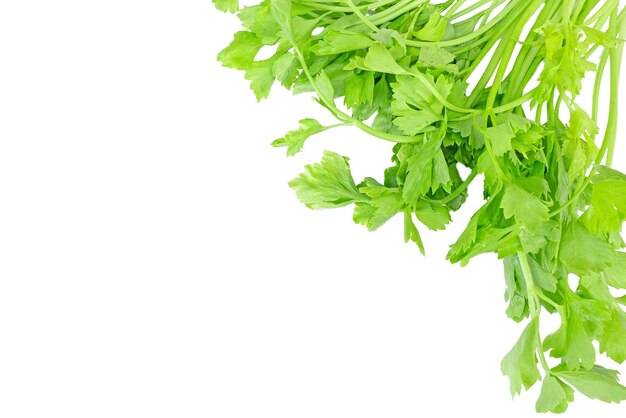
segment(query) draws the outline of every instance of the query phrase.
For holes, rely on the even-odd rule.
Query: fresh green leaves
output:
[[[362,202],[356,203],[353,218],[355,222],[364,225],[371,231],[376,230],[394,216],[403,210],[404,205],[401,194],[397,188],[389,188],[382,185],[372,178],[366,178],[359,186],[359,191],[370,199],[366,202]]]
[[[431,13],[427,22],[421,29],[414,33],[415,38],[420,40],[427,41],[440,41],[444,37],[448,23],[447,19],[443,17],[437,12]]]
[[[375,44],[370,47],[363,61],[364,68],[377,72],[393,74],[405,74],[408,72],[398,64],[387,48],[387,47],[381,44]]]
[[[235,37],[231,44],[218,54],[218,59],[224,66],[235,69],[245,71],[245,78],[251,81],[251,87],[258,101],[267,97],[274,83],[277,79],[284,85],[291,85],[298,75],[298,69],[296,60],[285,45],[279,46],[272,57],[262,60],[255,60],[256,56],[264,45],[263,40],[252,32],[242,31],[235,34]]]
[[[443,107],[440,97],[446,98],[450,91],[450,86],[445,78],[442,75],[436,83],[433,78],[428,77],[420,78],[412,76],[398,76],[395,83],[391,84],[394,99],[391,104],[391,109],[396,117],[393,122],[401,131],[407,135],[411,136],[434,129],[432,126],[435,122],[441,122],[445,117],[442,113]],[[434,92],[440,93],[439,98]]]
[[[439,204],[435,204],[424,201],[419,201],[414,207],[414,214],[419,221],[431,230],[437,231],[438,230],[443,230],[446,228],[447,224],[451,222],[450,211],[444,206]]]
[[[596,175],[592,177],[590,206],[585,214],[584,219],[591,229],[606,234],[613,232],[617,232],[621,230],[622,223],[626,217],[626,175],[611,169],[604,167],[600,167]]]
[[[485,137],[489,142],[496,156],[501,156],[512,149],[512,140],[515,136],[509,124],[501,124],[496,126],[490,127],[485,130]]]
[[[287,156],[292,156],[301,151],[306,140],[311,136],[324,131],[331,127],[322,126],[317,120],[308,118],[299,121],[300,127],[296,130],[289,131],[283,138],[280,138],[272,142],[272,145],[276,147],[287,147]]]
[[[607,284],[617,289],[626,289],[626,253],[622,252],[616,252],[614,255],[614,259],[613,263],[610,268],[605,271],[603,276],[606,280]]]
[[[352,176],[348,162],[348,159],[330,151],[325,151],[322,159],[320,163],[305,166],[305,172],[295,179],[289,182],[289,186],[295,191],[300,201],[310,208],[315,209],[329,208],[345,206],[349,204],[366,200],[357,188]]]
[[[295,43],[294,27],[293,22],[292,7],[291,0],[270,0],[271,13],[278,24],[282,31],[282,35],[290,44],[294,45]]]
[[[533,319],[527,326],[520,338],[511,351],[504,358],[501,366],[503,374],[509,377],[511,393],[514,396],[521,393],[522,387],[528,389],[534,385],[541,377],[537,364],[538,362],[536,356],[538,328],[539,324],[537,320]]]
[[[541,226],[545,222],[549,219],[549,212],[547,207],[535,196],[523,188],[513,183],[508,183],[505,187],[504,195],[501,203],[501,207],[505,218],[509,218],[514,217],[518,223],[526,227],[533,232],[537,231]]]
[[[352,51],[365,49],[376,42],[371,38],[356,32],[344,30],[329,30],[318,44],[310,49],[315,53],[319,55],[327,55],[340,54]]]
[[[614,255],[610,245],[606,242],[596,236],[592,235],[580,222],[576,221],[567,225],[564,230],[561,240],[559,259],[570,271],[579,275],[584,275],[596,272],[602,272],[611,266],[614,259]]]
[[[574,393],[573,389],[558,378],[551,375],[548,375],[544,380],[542,384],[541,392],[536,404],[536,411],[540,413],[545,413],[549,412],[556,413],[563,413],[567,410],[569,402],[574,401]]]
[[[611,317],[604,324],[602,337],[600,340],[600,352],[606,353],[608,357],[621,364],[626,360],[626,316],[620,308],[615,308],[611,314]]]
[[[228,47],[223,50],[219,53],[217,58],[225,67],[247,71],[252,67],[255,57],[263,45],[263,41],[254,34],[254,33],[246,31],[240,31],[235,34],[233,40]]]
[[[419,232],[413,221],[413,216],[409,210],[404,211],[404,238],[405,242],[413,241],[418,247],[422,255],[425,255],[425,249]]]
[[[571,385],[577,390],[586,396],[592,399],[597,399],[609,403],[614,402],[618,403],[626,400],[626,387],[622,386],[618,381],[618,373],[614,371],[603,368],[598,365],[589,370],[563,371],[555,371],[554,374]]]
[[[571,298],[569,305],[564,309],[561,317],[562,321],[561,327],[553,334],[547,337],[544,343],[544,348],[548,350],[552,349],[551,355],[556,358],[561,358],[564,364],[569,368],[575,370],[581,367],[589,369],[595,364],[596,356],[596,352],[593,343],[594,333],[597,329],[598,324],[601,324],[604,318],[597,318],[593,315],[603,315],[604,312],[596,306],[591,306],[593,302],[589,303],[576,299]],[[576,301],[576,307],[574,307],[574,301]],[[594,323],[590,320],[594,317]]]
[[[213,2],[216,8],[221,11],[235,13],[238,9],[238,0],[213,0]]]
[[[433,68],[444,67],[454,61],[456,57],[454,54],[442,48],[437,46],[436,44],[425,46],[420,49],[418,61],[422,64]]]
[[[372,106],[374,100],[375,86],[374,73],[369,71],[362,71],[361,73],[355,74],[346,80],[344,101],[347,107],[352,108],[364,104]]]
[[[440,142],[437,138],[429,137],[425,137],[424,144],[417,146],[413,154],[406,159],[406,167],[407,173],[404,182],[402,196],[407,203],[415,203],[430,190],[435,191],[441,187],[445,187],[449,188],[450,182],[450,177],[445,159],[441,153]]]
[[[575,95],[579,94],[582,87],[582,80],[586,72],[595,70],[596,66],[587,60],[586,53],[588,45],[581,41],[582,37],[582,28],[574,26],[570,23],[552,22],[544,25],[540,30],[544,38],[545,67],[540,76],[540,91],[545,94],[551,89],[555,87],[564,92],[570,92]]]
[[[482,203],[448,253],[448,260],[465,265],[480,254],[493,253],[504,261],[506,314],[517,323],[529,321],[518,342],[502,361],[502,372],[507,375],[514,395],[542,380],[537,412],[564,413],[576,392],[610,403],[626,399],[616,373],[595,364],[601,352],[616,363],[626,362],[626,297],[614,292],[626,290],[626,244],[620,235],[626,215],[626,175],[610,168],[619,131],[617,105],[623,31],[621,21],[624,9],[617,1],[555,3],[508,1],[479,8],[477,0],[379,2],[372,0],[354,2],[299,0],[265,0],[237,12],[243,28],[217,57],[224,66],[243,71],[257,100],[265,99],[278,83],[296,94],[309,93],[339,122],[335,126],[350,126],[391,144],[391,162],[381,175],[354,181],[347,158],[326,150],[320,163],[305,166],[304,172],[289,183],[299,199],[313,210],[354,205],[353,221],[375,231],[397,215],[403,215],[405,241],[412,241],[423,254],[426,249],[419,230],[444,230],[452,220],[451,213],[462,207],[476,178],[483,180]],[[300,152],[309,138],[332,127],[304,117],[299,126],[271,144],[286,148],[288,157]],[[560,328],[543,339],[540,323],[543,310],[561,319]],[[591,102],[580,100],[584,75],[598,69]],[[239,6],[236,0],[213,0],[219,10],[235,12]],[[608,118],[601,114],[601,102],[610,103]],[[610,98],[602,97],[607,82]]]

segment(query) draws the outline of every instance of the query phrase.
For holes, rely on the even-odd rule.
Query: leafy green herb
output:
[[[287,147],[287,156],[293,156],[302,150],[306,140],[311,136],[324,131],[330,128],[321,125],[317,120],[308,118],[299,121],[300,127],[296,130],[290,131],[282,138],[280,138],[272,142],[272,145],[276,147]]]
[[[374,231],[397,215],[404,217],[404,238],[426,252],[418,229],[444,230],[468,196],[468,185],[482,177],[484,202],[448,253],[449,261],[464,265],[481,253],[496,253],[503,261],[508,316],[516,322],[528,321],[518,341],[502,362],[502,372],[509,377],[513,396],[541,382],[537,412],[563,413],[574,398],[574,391],[605,402],[626,401],[626,387],[620,385],[617,372],[598,365],[598,351],[618,363],[626,362],[626,296],[617,296],[616,289],[626,290],[626,254],[621,232],[626,215],[626,175],[612,168],[618,129],[619,74],[626,30],[626,10],[614,0],[451,0],[447,1],[305,0],[266,0],[238,11],[243,28],[217,57],[225,66],[243,71],[258,101],[266,98],[276,83],[296,93],[312,93],[338,122],[327,125],[312,119],[301,119],[299,128],[272,142],[275,147],[286,147],[288,157],[301,151],[309,137],[338,126],[350,126],[391,144],[391,165],[378,177],[355,182],[347,158],[326,150],[320,163],[305,166],[305,172],[289,183],[305,206],[316,209],[354,205],[353,221]],[[558,316],[561,326],[545,339],[541,333],[542,313]],[[585,76],[595,77],[594,90],[589,104],[580,100]],[[219,10],[237,12],[237,0],[213,0]],[[609,115],[600,115],[601,92],[608,82]],[[271,45],[276,51],[267,59],[257,59],[259,51]]]
[[[366,197],[359,192],[351,174],[348,159],[330,151],[325,151],[324,155],[321,162],[316,164],[305,166],[306,172],[290,182],[289,184],[295,191],[299,198],[304,204],[313,209],[330,208],[339,207],[358,202],[367,201]]]
[[[536,408],[537,412],[546,413],[546,412],[559,413],[565,412],[568,408],[568,404],[574,400],[574,393],[573,389],[558,378],[552,375],[548,375],[543,381],[540,396],[536,404]]]

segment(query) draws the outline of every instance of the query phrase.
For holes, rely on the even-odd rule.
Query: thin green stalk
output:
[[[619,0],[609,0],[590,17],[586,19],[582,25],[589,27],[593,26],[593,23],[603,18],[604,17],[606,21],[612,12],[619,4]]]
[[[498,6],[499,4],[493,1],[489,8],[486,9],[483,14],[480,22],[479,25],[481,27],[486,24],[486,23],[493,12]]]
[[[376,25],[381,25],[390,21],[420,6],[429,0],[401,0],[400,2],[393,6],[381,12],[372,14],[370,17],[370,21]]]
[[[503,100],[505,102],[510,100],[517,95],[521,94],[526,83],[521,81],[530,71],[532,65],[537,55],[542,50],[541,46],[536,46],[532,44],[541,36],[537,31],[545,22],[551,20],[558,12],[559,5],[557,1],[549,4],[547,2],[537,17],[528,35],[525,40],[516,60],[515,64],[508,77],[511,81],[511,85],[520,87],[511,89],[504,95]]]
[[[619,112],[619,102],[620,69],[623,53],[623,43],[619,42],[617,46],[611,49],[610,56],[611,90],[610,99],[609,122],[610,126],[607,132],[610,131],[607,153],[606,165],[610,167],[613,161],[616,141]],[[617,9],[610,18],[613,36],[618,34]]]
[[[457,13],[452,15],[450,18],[450,21],[453,21],[463,16],[476,10],[486,4],[490,2],[497,1],[498,5],[502,3],[505,0],[481,0],[469,6]]]
[[[436,87],[432,85],[429,81],[421,72],[418,71],[408,72],[407,74],[419,79],[426,87],[431,94],[441,103],[450,110],[460,113],[470,113],[474,114],[480,112],[476,109],[459,107],[451,103],[445,98],[441,94]]]
[[[459,45],[477,38],[481,37],[490,30],[500,24],[507,25],[511,19],[513,12],[517,7],[521,7],[525,10],[523,3],[528,0],[512,0],[507,6],[507,8],[500,13],[486,24],[479,29],[465,36],[444,41],[434,42],[429,42],[407,41],[407,45],[412,46],[424,46],[432,44],[436,44],[438,46],[443,47]]]
[[[393,142],[404,143],[410,143],[421,142],[422,138],[395,135],[379,131],[371,127],[359,120],[350,116],[338,109],[333,101],[326,98],[322,95],[316,81],[306,63],[306,61],[302,53],[296,45],[293,45],[295,55],[300,62],[304,72],[312,86],[319,95],[320,99],[337,119],[344,123],[348,123],[377,138]]]
[[[479,80],[475,85],[467,100],[470,105],[473,105],[478,99],[483,92],[494,73],[500,65],[500,63],[507,48],[507,43],[503,40],[507,37],[504,35],[494,54]],[[512,32],[512,27],[507,32]]]
[[[355,15],[358,16],[361,21],[367,26],[375,32],[379,32],[381,30],[369,20],[355,5],[352,1],[353,0],[345,0],[348,5]]]
[[[598,123],[598,118],[600,98],[601,88],[603,77],[608,60],[609,56],[609,50],[604,50],[600,58],[596,75],[594,83],[594,89],[592,101],[592,118],[594,122]]]
[[[506,48],[503,54],[503,56],[498,69],[496,73],[494,82],[490,89],[487,101],[486,108],[489,112],[493,106],[506,70],[513,53],[517,40],[525,25],[529,17],[532,16],[541,4],[543,0],[535,0],[527,9],[524,15],[520,20],[520,21],[513,31],[513,35],[508,39],[506,41]]]
[[[449,9],[448,8],[444,14],[444,16],[446,16],[447,17],[454,14],[462,5],[466,3],[467,0],[457,0]]]
[[[496,49],[492,58],[480,79],[474,87],[472,92],[469,97],[468,103],[473,104],[479,97],[496,70],[500,66],[502,61],[511,47],[507,41],[508,40],[516,40],[517,38],[515,34],[523,30],[523,25],[520,23],[525,23],[528,18],[524,19],[524,13],[528,14],[528,8],[524,9],[520,9],[513,17],[518,18],[517,14],[521,16],[517,22],[517,26],[505,27],[502,28],[502,37],[499,39],[500,43]],[[472,63],[472,68],[475,69],[478,64],[484,56]],[[513,49],[510,49],[511,54],[515,46],[513,43]],[[508,66],[508,60],[510,57],[506,61]],[[487,51],[485,51],[486,56]]]

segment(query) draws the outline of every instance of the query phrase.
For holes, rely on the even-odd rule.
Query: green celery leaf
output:
[[[506,286],[505,299],[509,304],[506,311],[508,317],[519,323],[528,316],[529,312],[528,309],[526,285],[523,282],[521,267],[517,256],[509,256],[504,258],[504,273]]]
[[[339,31],[331,30],[325,33],[321,41],[311,48],[313,52],[319,55],[324,55],[339,54],[351,51],[364,49],[370,47],[374,42],[372,39],[356,32],[346,31]]]
[[[292,5],[291,0],[270,0],[271,8],[271,12],[282,31],[283,37],[293,45],[295,45],[295,38],[293,26]]]
[[[476,244],[479,220],[482,213],[480,209],[470,220],[466,228],[453,245],[451,245],[449,252],[447,255],[447,259],[454,263],[461,261],[466,253]]]
[[[409,210],[405,210],[404,223],[404,238],[405,242],[413,241],[418,247],[422,255],[425,255],[425,248],[418,230],[413,221],[412,215]]]
[[[578,221],[573,221],[564,230],[562,235],[559,256],[560,261],[572,272],[581,276],[592,273],[600,272],[610,267],[614,259],[614,255],[610,245],[593,235],[582,225]]]
[[[442,120],[442,115],[433,113],[431,110],[416,110],[407,105],[406,103],[395,100],[391,105],[391,110],[397,117],[393,119],[393,124],[399,128],[403,133],[410,136],[414,136],[420,133],[423,133],[434,123]]]
[[[532,257],[528,257],[530,270],[534,281],[536,285],[545,290],[552,293],[556,292],[558,283],[557,278],[548,271],[543,267]]]
[[[537,365],[538,361],[536,355],[538,327],[538,320],[534,319],[529,322],[520,338],[513,348],[504,358],[501,366],[503,374],[509,377],[511,393],[514,396],[521,393],[523,387],[527,390],[533,386],[541,377]]]
[[[356,203],[353,218],[354,222],[366,226],[368,230],[372,231],[377,229],[398,213],[402,211],[404,204],[401,193],[397,188],[389,188],[382,185],[372,178],[367,178],[358,186],[359,192],[369,197],[369,201]]]
[[[448,24],[447,19],[436,12],[430,14],[429,19],[424,27],[418,31],[414,33],[415,38],[420,40],[427,41],[437,42],[442,40],[446,32],[446,28]]]
[[[299,121],[300,125],[298,129],[290,131],[282,138],[280,138],[272,142],[272,145],[276,147],[287,147],[287,156],[292,156],[301,151],[306,140],[311,136],[329,129],[329,127],[322,126],[317,120],[308,118]]]
[[[426,137],[425,142],[419,146],[414,154],[407,158],[407,173],[403,189],[403,198],[407,204],[412,204],[428,193],[429,190],[436,190],[441,187],[449,191],[450,183],[449,171],[447,171],[447,166],[440,156],[441,151],[440,147],[441,143],[440,139],[430,137]]]
[[[539,398],[536,404],[536,411],[539,413],[545,413],[549,412],[556,413],[564,413],[568,408],[569,402],[574,401],[574,390],[569,386],[556,377],[550,376],[546,376],[543,382]]]
[[[612,313],[611,318],[604,324],[604,331],[600,340],[600,353],[606,353],[608,357],[621,364],[626,360],[626,317],[621,309],[615,308]]]
[[[335,94],[333,85],[330,79],[325,71],[321,71],[316,78],[316,83],[320,97],[323,101],[330,102],[334,101]]]
[[[305,166],[305,172],[295,179],[289,182],[289,186],[295,191],[300,201],[310,208],[314,209],[331,208],[345,206],[352,203],[366,201],[366,199],[358,190],[351,174],[348,159],[330,151],[325,151],[320,163]]]
[[[344,102],[347,107],[351,108],[361,104],[367,104],[372,105],[374,100],[374,92],[375,88],[374,73],[369,71],[362,71],[361,73],[355,74],[347,79],[345,89]]]
[[[278,40],[278,34],[280,30],[280,27],[272,14],[269,0],[266,0],[259,4],[254,6],[245,7],[238,13],[238,17],[242,23],[243,27],[249,31],[255,33],[257,37],[261,38],[264,45],[274,45]]]
[[[250,86],[254,93],[258,101],[267,98],[275,81],[275,78],[273,70],[273,66],[276,59],[272,57],[270,59],[259,61],[254,61],[250,69],[246,70],[245,78],[251,81]]]
[[[493,151],[496,156],[501,156],[512,149],[512,145],[511,141],[515,136],[509,124],[502,124],[492,127],[486,128],[484,135],[491,145]]]
[[[448,209],[441,205],[433,204],[423,201],[419,201],[413,209],[415,215],[417,219],[431,230],[444,230],[447,224],[451,222],[451,218]]]
[[[565,306],[561,314],[562,325],[559,329],[545,339],[544,348],[551,351],[551,357],[560,358],[569,369],[577,369],[581,366],[586,369],[590,369],[594,365],[596,358],[596,350],[592,343],[594,335],[603,324],[606,319],[606,313],[601,305],[590,301],[583,301],[577,297],[567,297]]]
[[[521,224],[525,226],[531,231],[537,231],[549,218],[549,211],[547,206],[542,203],[539,199],[518,185],[511,183],[507,183],[505,187],[504,194],[501,204],[504,215],[507,219],[513,217]]]
[[[432,67],[443,67],[450,63],[454,61],[456,55],[434,44],[421,48],[419,55],[419,62],[425,65]]]
[[[591,204],[587,220],[592,228],[595,228],[601,232],[607,234],[613,231],[620,231],[622,223],[626,216],[626,175],[605,167],[600,167],[597,174],[592,177],[592,183]]]
[[[238,0],[212,0],[216,8],[221,11],[226,12],[234,13],[238,10],[239,6],[238,4]]]
[[[443,105],[431,91],[436,89],[443,98],[447,98],[451,91],[452,85],[446,77],[442,75],[435,80],[432,76],[423,74],[420,76],[396,76],[396,82],[391,84],[394,100],[399,101],[423,110],[428,109],[434,114],[441,115],[443,110]]]
[[[257,37],[253,32],[241,31],[236,33],[235,33],[233,41],[224,49],[219,53],[217,59],[226,67],[244,71],[249,70],[252,66],[256,55],[263,45],[262,40]]]
[[[274,77],[280,81],[283,86],[290,89],[298,75],[298,61],[295,56],[291,52],[287,52],[274,61],[272,68],[272,73]]]
[[[383,73],[396,74],[407,74],[407,71],[398,64],[387,48],[381,44],[375,44],[370,47],[366,56],[363,62],[366,68],[372,71]]]
[[[615,288],[622,289],[626,289],[626,253],[622,252],[614,252],[614,261],[611,267],[605,271],[607,282],[609,285]]]
[[[596,366],[589,370],[567,371],[555,371],[554,374],[567,382],[584,395],[592,399],[597,399],[609,403],[615,402],[616,403],[626,400],[626,387],[622,386],[617,380],[617,376],[615,372]]]
[[[451,192],[452,181],[450,173],[450,169],[447,162],[442,150],[440,148],[435,154],[433,161],[433,169],[431,190],[434,194],[437,190],[442,189],[447,193]]]

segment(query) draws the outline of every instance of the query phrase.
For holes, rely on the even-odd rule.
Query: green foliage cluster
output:
[[[218,9],[237,13],[244,28],[218,56],[224,66],[244,71],[258,100],[266,98],[276,83],[296,93],[310,92],[339,122],[327,127],[312,119],[303,119],[300,126],[272,144],[286,149],[289,157],[301,151],[309,137],[336,126],[352,126],[392,144],[391,164],[378,179],[368,177],[357,183],[353,178],[347,158],[327,150],[319,163],[307,166],[304,173],[289,183],[303,203],[313,209],[354,205],[354,221],[374,231],[399,213],[405,218],[405,238],[425,251],[418,227],[443,230],[466,199],[468,185],[477,178],[484,178],[484,204],[472,217],[463,233],[449,250],[449,261],[464,264],[481,253],[495,253],[503,260],[508,316],[518,323],[527,322],[519,340],[502,361],[502,372],[509,377],[513,396],[541,382],[537,412],[564,413],[576,392],[606,402],[626,401],[626,388],[619,383],[618,373],[596,364],[600,352],[619,364],[626,360],[626,297],[618,295],[626,288],[626,254],[620,228],[626,217],[626,175],[611,168],[617,134],[619,77],[626,13],[615,0],[453,0],[435,4],[427,0],[268,0],[240,10],[236,0],[214,0]],[[545,338],[541,336],[541,312],[560,316],[561,328]],[[596,77],[592,103],[579,103],[583,79],[587,74]],[[600,88],[610,82],[609,115],[599,118]],[[269,58],[257,60],[258,51],[272,45],[276,52]],[[459,167],[466,167],[471,173],[463,179]],[[475,73],[477,81],[470,85],[467,80]]]

